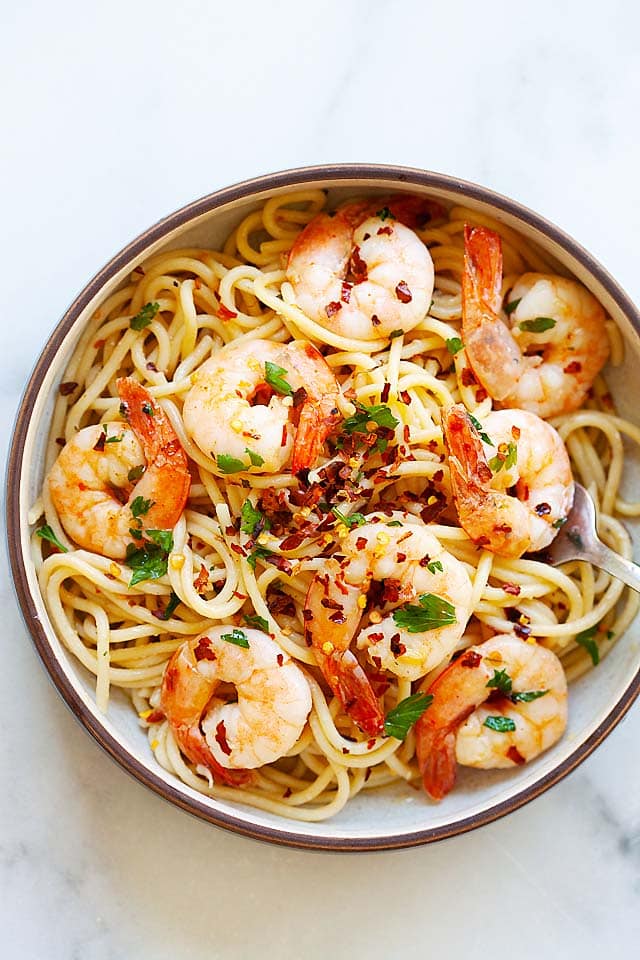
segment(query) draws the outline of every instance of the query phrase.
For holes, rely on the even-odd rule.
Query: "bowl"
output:
[[[212,823],[247,836],[298,847],[338,850],[368,850],[407,847],[459,834],[497,819],[530,801],[567,775],[596,748],[626,713],[640,690],[640,624],[632,626],[599,667],[572,684],[568,732],[554,747],[525,766],[509,771],[461,771],[456,790],[437,806],[405,785],[358,795],[334,820],[308,824],[276,817],[241,804],[221,802],[199,794],[162,769],[155,760],[128,700],[115,694],[106,717],[97,710],[89,677],[63,646],[51,626],[30,556],[27,514],[42,483],[44,451],[56,389],[82,330],[101,300],[121,285],[132,269],[159,250],[188,245],[217,245],[241,218],[271,196],[295,188],[323,187],[338,199],[347,195],[407,190],[453,204],[463,203],[521,232],[588,287],[619,326],[626,342],[626,362],[617,371],[613,391],[621,413],[633,416],[639,397],[634,370],[639,355],[640,314],[618,284],[586,250],[548,221],[515,202],[482,187],[447,176],[415,169],[380,165],[343,164],[290,170],[247,181],[197,200],[151,227],[115,256],[84,288],[55,328],[34,368],[19,408],[8,466],[7,521],[10,559],[20,607],[39,654],[57,690],[85,728],[116,762],[143,784],[173,804]],[[640,469],[631,462],[630,484],[640,480]]]

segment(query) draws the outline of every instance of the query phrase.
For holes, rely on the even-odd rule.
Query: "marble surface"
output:
[[[105,260],[148,224],[193,198],[243,178],[290,166],[338,160],[393,162],[426,167],[484,183],[539,210],[581,240],[639,301],[637,228],[640,200],[638,6],[627,2],[539,2],[532,5],[334,0],[215,3],[198,0],[97,3],[28,1],[2,5],[1,56],[3,111],[1,262],[3,295],[0,406],[4,455],[19,394],[44,339],[75,293]],[[189,818],[144,790],[105,757],[69,714],[38,664],[3,567],[1,586],[4,661],[0,676],[2,788],[0,792],[0,954],[8,959],[246,958],[267,949],[273,957],[421,957],[435,952],[456,958],[503,947],[525,957],[599,958],[606,947],[631,956],[640,935],[640,712],[637,708],[578,771],[534,803],[492,826],[435,846],[376,855],[322,855],[279,849],[233,836]]]

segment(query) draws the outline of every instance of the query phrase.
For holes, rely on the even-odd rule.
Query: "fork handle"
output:
[[[595,565],[623,582],[636,591],[640,593],[640,565],[623,557],[599,541],[590,546],[591,561]]]

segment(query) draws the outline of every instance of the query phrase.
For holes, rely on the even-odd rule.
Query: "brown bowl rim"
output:
[[[454,823],[400,834],[369,838],[321,837],[305,832],[302,822],[289,831],[247,822],[244,817],[210,809],[205,803],[185,795],[179,787],[168,784],[128,752],[88,710],[68,680],[52,650],[30,593],[20,543],[19,488],[25,441],[33,408],[44,376],[64,338],[84,308],[117,271],[150,244],[192,219],[230,202],[279,187],[302,185],[310,181],[363,179],[394,181],[400,185],[450,190],[491,205],[537,229],[561,246],[598,280],[640,334],[640,313],[627,294],[594,257],[560,228],[528,208],[485,187],[455,177],[411,167],[380,164],[342,163],[289,169],[243,181],[192,202],[157,222],[116,254],[84,287],[53,330],[32,372],[19,405],[7,467],[7,541],[15,588],[25,622],[48,675],[74,715],[112,759],[134,778],[174,805],[211,823],[245,836],[297,848],[336,851],[368,851],[405,848],[455,836],[493,821],[525,805],[573,771],[595,749],[622,719],[640,692],[640,669],[596,730],[552,771],[515,795]]]

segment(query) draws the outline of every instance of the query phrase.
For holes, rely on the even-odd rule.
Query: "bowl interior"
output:
[[[272,186],[268,189],[255,188],[245,197],[215,199],[191,213],[184,223],[169,222],[158,237],[154,232],[105,270],[107,276],[74,317],[73,307],[50,344],[36,376],[42,378],[27,395],[34,401],[25,431],[22,468],[17,479],[20,526],[19,544],[31,611],[31,627],[48,669],[75,712],[118,760],[155,789],[194,812],[233,828],[286,842],[324,846],[358,847],[403,845],[447,835],[486,820],[530,798],[572,766],[595,744],[613,708],[626,697],[640,666],[640,627],[634,624],[601,664],[571,687],[569,729],[560,742],[536,760],[517,770],[484,772],[460,768],[457,788],[440,805],[431,804],[422,793],[404,785],[359,794],[334,820],[314,824],[285,820],[240,804],[230,804],[205,797],[175,779],[156,763],[129,701],[114,689],[107,717],[100,715],[94,702],[93,681],[61,644],[52,628],[40,593],[30,553],[27,513],[42,486],[45,446],[57,387],[81,332],[98,304],[126,281],[129,272],[156,251],[194,245],[218,248],[236,223],[270,196],[297,188],[289,186]],[[494,217],[520,232],[554,258],[562,271],[575,275],[598,297],[622,331],[627,345],[624,365],[606,374],[620,412],[632,420],[638,401],[637,377],[639,344],[629,312],[625,312],[601,271],[563,247],[558,238],[544,233],[535,217],[531,223],[508,203],[503,210],[466,185],[411,182],[401,183],[392,176],[306,179],[304,185],[330,189],[332,200],[364,193],[373,194],[408,188],[452,204],[462,203]],[[627,496],[640,494],[640,470],[630,450],[623,489]]]

